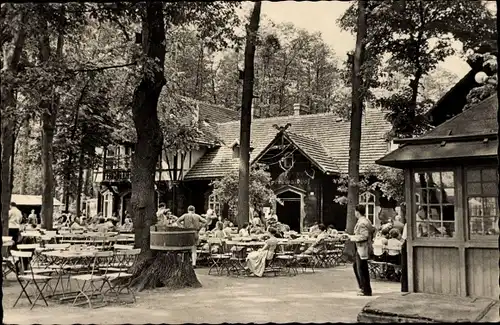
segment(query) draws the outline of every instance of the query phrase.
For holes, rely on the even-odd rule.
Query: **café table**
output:
[[[96,249],[86,249],[80,250],[70,249],[68,250],[64,250],[42,251],[41,254],[47,258],[48,264],[47,268],[53,270],[57,276],[57,281],[55,286],[53,287],[53,291],[51,297],[62,295],[61,301],[72,298],[67,296],[73,292],[66,292],[63,283],[63,277],[68,274],[68,284],[70,287],[70,281],[69,272],[72,270],[84,269],[90,265],[91,261],[95,254]],[[59,283],[61,284],[62,293],[56,294]]]

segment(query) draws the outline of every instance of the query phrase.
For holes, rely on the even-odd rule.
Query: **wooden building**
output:
[[[268,118],[254,118],[252,122],[251,139],[251,162],[268,165],[273,181],[272,187],[282,203],[274,207],[281,221],[290,225],[293,230],[300,231],[314,222],[332,224],[338,229],[346,229],[346,205],[335,202],[336,197],[346,194],[338,191],[335,179],[347,174],[349,147],[350,122],[331,113],[317,114],[308,114],[306,107],[296,104],[293,115]],[[214,196],[211,182],[238,168],[239,164],[239,113],[216,105],[185,99],[185,104],[196,106],[195,118],[201,134],[196,147],[187,152],[174,154],[162,154],[156,175],[157,202],[164,202],[178,215],[184,213],[189,205],[193,205],[201,213],[210,208],[223,215],[228,215],[228,209]],[[116,212],[123,217],[130,201],[130,156],[133,151],[133,139],[120,145],[107,147],[103,152],[103,169],[98,170],[96,180],[101,190],[98,208],[106,217]],[[362,174],[375,164],[375,160],[387,154],[392,147],[386,136],[392,126],[384,118],[385,113],[377,109],[366,109],[363,117],[360,169]],[[360,202],[366,206],[369,218],[377,225],[379,212],[384,208],[391,209],[396,206],[396,202],[385,199],[380,191],[361,193]]]
[[[400,147],[376,162],[380,164],[405,170],[408,234],[408,272],[410,292],[415,292],[464,296],[498,298],[500,293],[499,286],[499,249],[498,164],[497,159],[498,137],[497,113],[498,103],[496,94],[443,123],[419,138],[399,140]]]
[[[300,231],[314,222],[321,222],[334,225],[338,229],[346,229],[346,205],[336,203],[335,198],[346,194],[338,191],[335,179],[347,172],[348,165],[350,122],[331,113],[317,114],[307,114],[307,108],[295,103],[293,115],[267,118],[256,118],[252,121],[251,136],[251,163],[260,163],[268,166],[273,182],[272,186],[283,205],[279,203],[274,207],[280,221],[290,225],[291,229]],[[237,169],[239,165],[239,121],[218,124],[218,133],[222,144],[212,148],[189,170],[184,178],[184,182],[187,188],[191,189],[191,202],[197,209],[204,210],[208,207],[218,209],[217,198],[213,196],[210,184],[213,180],[222,177],[231,170]],[[384,117],[385,113],[376,109],[366,109],[363,120],[360,168],[361,174],[375,164],[375,160],[381,157],[391,150],[391,144],[385,137],[391,127]],[[380,192],[362,194],[359,200],[366,205],[369,217],[376,224],[379,210],[384,207],[394,208],[396,203],[383,198]]]

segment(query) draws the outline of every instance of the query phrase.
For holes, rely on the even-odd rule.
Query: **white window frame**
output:
[[[213,193],[211,193],[208,198],[208,209],[212,209],[218,217],[221,213],[221,205],[219,201],[217,196]]]
[[[109,192],[111,191],[106,191],[108,192],[103,193],[103,199],[102,212],[104,217],[110,217],[112,216],[113,204],[113,193]]]
[[[365,206],[365,212],[366,216],[370,221],[374,225],[377,217],[376,214],[376,206],[377,208],[376,201],[376,195],[368,191],[367,192],[361,193],[359,196],[359,204]],[[373,206],[373,213],[371,216],[369,213],[369,206]],[[370,198],[373,198],[373,202],[370,202]]]

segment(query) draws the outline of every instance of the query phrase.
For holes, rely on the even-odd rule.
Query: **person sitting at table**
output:
[[[253,226],[250,230],[250,234],[263,234],[264,232],[263,225],[260,224],[260,225]]]
[[[389,234],[390,238],[387,243],[388,262],[398,265],[402,264],[401,263],[401,254],[402,244],[403,244],[400,238],[400,233],[398,229],[392,228]]]
[[[336,230],[332,224],[328,225],[327,229],[327,233],[329,236],[334,237],[338,235],[338,231]]]
[[[207,221],[207,230],[211,230],[215,229],[216,224],[219,219],[219,218],[216,214],[212,209],[208,209],[204,217]]]
[[[77,218],[75,218],[75,219],[71,225],[70,228],[72,230],[80,229],[84,229],[86,228],[82,225],[81,224]]]
[[[228,220],[227,220],[223,222],[223,230],[225,237],[231,237],[232,235],[232,229]]]
[[[27,219],[28,224],[35,225],[38,223],[37,220],[37,216],[34,209],[32,209],[30,215],[28,217],[28,221]]]
[[[108,225],[106,224],[106,220],[105,218],[101,218],[100,217],[99,222],[95,228],[96,228],[97,232],[103,233],[108,231]]]
[[[124,221],[124,223],[121,228],[123,232],[129,232],[133,230],[133,226],[132,219],[127,215]]]
[[[374,259],[380,261],[384,260],[385,254],[385,253],[384,249],[388,242],[388,241],[385,234],[381,231],[376,234],[372,245],[373,251]],[[386,228],[385,227],[384,232],[388,229]]]
[[[318,222],[314,222],[313,224],[314,225],[310,227],[309,231],[310,233],[314,233],[319,231],[319,224]]]
[[[269,232],[270,237],[265,241],[265,245],[261,249],[249,253],[246,259],[247,263],[247,268],[250,272],[259,277],[262,277],[266,266],[266,262],[270,260],[274,257],[274,253],[276,249],[278,242],[277,238],[275,237],[277,233],[276,229],[270,227]]]
[[[249,225],[248,223],[244,223],[243,227],[239,230],[238,234],[242,237],[246,237],[250,236],[249,229]]]
[[[316,253],[314,254],[321,252],[325,247],[322,245],[324,241],[328,236],[327,229],[325,225],[323,224],[319,224],[318,227],[319,234],[317,235],[316,240],[304,253],[307,254],[311,254]]]

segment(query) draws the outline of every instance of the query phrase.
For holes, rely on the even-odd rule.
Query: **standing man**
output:
[[[16,203],[11,201],[10,208],[8,215],[8,235],[13,238],[12,239],[14,243],[12,247],[13,251],[17,249],[17,245],[19,238],[20,231],[20,227],[22,220],[23,217],[21,212],[17,207]]]
[[[402,267],[401,274],[401,292],[408,292],[408,288],[407,259],[407,223],[405,219],[404,224],[403,231],[401,239],[403,243],[402,245],[401,252],[401,269]]]
[[[374,228],[370,221],[365,216],[365,206],[359,204],[355,209],[355,215],[357,219],[357,222],[354,229],[354,235],[349,235],[349,239],[356,244],[356,255],[353,267],[360,291],[357,295],[364,296],[372,296],[372,291],[370,281],[368,265],[368,261],[371,251],[372,240]]]
[[[195,244],[192,248],[192,263],[194,269],[196,266],[197,253],[196,252],[197,247],[199,238],[199,231],[204,224],[206,224],[207,220],[203,218],[199,215],[195,213],[195,207],[191,205],[188,208],[188,212],[177,219],[177,223],[185,228],[192,229],[196,230],[195,237]]]

